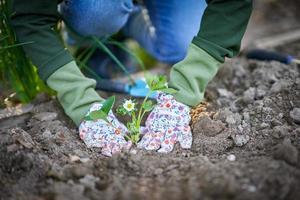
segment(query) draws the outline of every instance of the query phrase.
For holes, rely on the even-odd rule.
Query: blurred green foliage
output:
[[[23,103],[27,103],[31,101],[38,93],[43,92],[51,92],[39,78],[36,69],[27,58],[21,46],[29,43],[19,43],[17,42],[15,34],[11,28],[9,22],[10,15],[12,14],[10,7],[11,0],[0,0],[0,78],[1,90],[12,91],[16,92],[17,100]]]
[[[27,103],[33,100],[38,93],[45,92],[53,95],[54,93],[51,89],[46,86],[43,81],[39,78],[36,67],[32,64],[23,51],[22,46],[30,44],[32,42],[22,43],[18,43],[15,34],[10,25],[11,8],[11,4],[12,0],[0,0],[0,90],[0,98],[3,98],[3,91],[5,91],[7,96],[9,95],[7,91],[16,93],[16,99],[23,103]],[[95,37],[89,37],[83,38],[78,35],[78,49],[82,49],[83,44],[88,43],[89,45],[84,48],[80,53],[76,52],[74,56],[77,63],[80,69],[87,71],[97,80],[102,79],[87,66],[89,60],[95,51],[99,49],[107,54],[125,74],[132,83],[134,82],[130,74],[124,65],[108,47],[110,45],[116,46],[125,52],[134,59],[136,64],[143,70],[145,70],[144,62],[148,67],[152,65],[156,62],[151,58],[137,45],[133,46],[129,44],[129,48],[127,47],[126,42],[120,42],[112,37],[100,39]],[[62,33],[61,26],[57,26],[56,32]],[[3,99],[0,100],[3,104]]]

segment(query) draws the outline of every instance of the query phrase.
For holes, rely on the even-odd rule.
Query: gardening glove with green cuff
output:
[[[120,152],[123,148],[130,149],[131,144],[125,141],[124,137],[120,136],[128,132],[124,125],[119,122],[111,111],[108,118],[110,124],[101,119],[93,121],[87,121],[83,120],[85,116],[95,109],[100,109],[102,105],[103,99],[99,96],[95,90],[96,81],[85,77],[81,72],[74,61],[72,61],[55,71],[47,80],[48,86],[57,92],[58,101],[60,102],[66,113],[79,127],[80,137],[88,147],[98,147],[103,149],[101,151],[103,155],[110,156],[115,153]],[[112,128],[111,124],[115,125]]]
[[[172,151],[176,142],[179,142],[182,148],[186,149],[191,148],[192,142],[192,135],[191,130],[189,125],[190,119],[190,114],[189,116],[190,109],[189,107],[175,100],[173,96],[165,93],[159,92],[157,96],[157,104],[149,115],[146,121],[145,126],[142,132],[145,133],[138,145],[139,148],[143,148],[147,150],[157,150],[162,153],[167,153]]]
[[[158,94],[157,101],[158,103],[148,117],[145,124],[145,128],[144,132],[146,132],[138,145],[138,147],[148,150],[158,150],[158,152],[167,153],[172,151],[176,143],[179,142],[182,148],[191,148],[192,142],[192,136],[191,129],[189,125],[190,121],[190,106],[195,106],[203,100],[206,87],[209,82],[216,74],[221,63],[205,51],[193,44],[190,44],[186,58],[173,66],[170,76],[170,87],[176,89],[178,92],[173,95],[169,95],[162,93]]]
[[[132,145],[132,141],[126,141],[124,138],[128,131],[126,127],[121,123],[118,120],[111,111],[108,113],[107,122],[102,119],[98,119],[94,121],[87,120],[83,120],[79,127],[80,138],[85,142],[88,147],[96,147],[101,148],[101,153],[106,156],[111,156],[124,150],[129,150]],[[100,103],[96,103],[92,105],[92,106],[86,116],[88,116],[91,112],[100,110],[104,106]]]

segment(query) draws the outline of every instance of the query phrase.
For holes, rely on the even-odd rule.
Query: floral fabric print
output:
[[[104,155],[109,157],[116,153],[120,152],[123,149],[129,150],[132,144],[129,140],[128,142],[124,139],[124,135],[128,132],[126,127],[121,123],[118,120],[110,110],[108,117],[108,121],[111,123],[108,123],[101,119],[94,121],[84,121],[80,123],[79,130],[80,137],[90,149],[92,147],[97,147],[102,149],[101,152]],[[98,103],[94,103],[87,114],[88,116],[92,111],[101,110],[102,104]]]
[[[163,93],[159,93],[157,97],[157,101],[158,103],[148,117],[146,121],[145,128],[142,132],[146,132],[141,140],[138,145],[139,148],[143,148],[147,150],[158,150],[158,152],[167,153],[172,151],[176,143],[179,142],[182,148],[188,149],[191,148],[192,142],[192,136],[191,129],[189,125],[191,118],[189,114],[191,109],[188,106],[176,101],[174,97],[170,95]]]

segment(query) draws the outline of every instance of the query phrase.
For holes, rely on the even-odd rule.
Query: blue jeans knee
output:
[[[186,0],[182,1],[178,0],[144,0],[144,6],[138,11],[132,13],[126,25],[123,30],[126,35],[135,39],[153,56],[160,61],[168,63],[175,63],[183,59],[187,52],[188,47],[194,36],[198,33],[202,16],[207,5],[205,0]]]
[[[61,13],[65,21],[69,28],[78,34],[84,36],[94,36],[101,37],[113,34],[121,29],[127,21],[130,14],[133,10],[134,6],[132,0],[64,0],[61,4]]]
[[[189,41],[184,38],[177,37],[176,39],[176,36],[172,38],[173,40],[169,42],[165,41],[163,42],[158,40],[154,46],[153,51],[153,56],[157,59],[162,62],[171,63],[175,63],[183,59],[186,55],[188,46],[190,43],[190,41]]]

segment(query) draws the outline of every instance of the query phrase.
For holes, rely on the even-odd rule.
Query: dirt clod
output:
[[[220,121],[215,121],[211,119],[211,118],[207,116],[203,116],[196,122],[193,128],[194,131],[200,133],[201,133],[206,136],[213,137],[220,133],[221,132],[225,129],[225,125]]]
[[[235,145],[239,147],[241,147],[248,143],[248,142],[250,139],[251,138],[247,135],[243,135],[235,134],[237,135],[233,135],[232,138],[234,142]]]
[[[15,128],[11,130],[12,138],[23,146],[29,149],[33,148],[35,146],[34,142],[29,134],[25,131],[20,128]]]
[[[285,90],[288,89],[289,85],[289,83],[285,80],[280,80],[276,82],[272,85],[272,86],[270,90],[272,94],[273,93],[277,93]]]
[[[294,108],[290,113],[290,117],[295,121],[293,122],[300,124],[300,108]]]
[[[255,99],[256,93],[256,88],[250,87],[249,89],[244,92],[243,97],[243,101],[248,104],[248,103],[252,103]]]
[[[88,174],[83,177],[84,178],[79,179],[79,182],[86,187],[91,188],[89,189],[94,189],[96,184],[96,182],[100,180],[99,177],[96,177],[92,175]]]
[[[298,151],[296,147],[292,145],[290,139],[284,139],[284,141],[280,144],[278,144],[275,148],[274,154],[274,158],[281,160],[283,160],[290,164],[296,165],[295,164],[297,163],[298,159]]]

